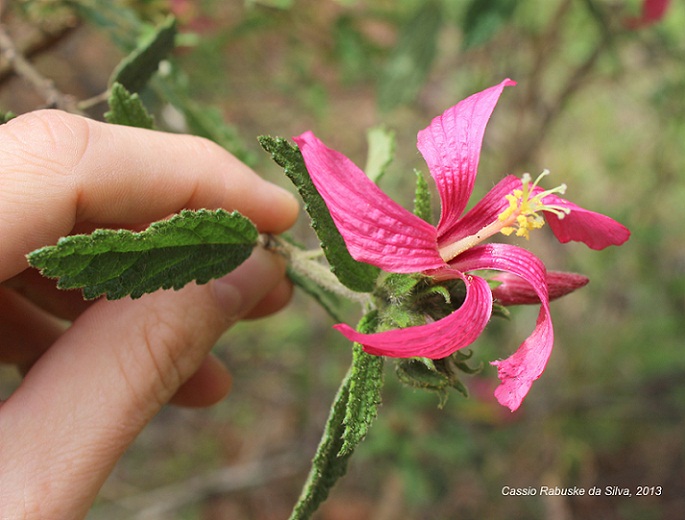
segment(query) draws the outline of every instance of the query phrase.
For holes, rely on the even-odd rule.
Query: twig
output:
[[[65,95],[56,88],[53,81],[43,76],[16,48],[12,39],[7,32],[4,25],[0,23],[0,52],[18,75],[30,83],[40,94],[46,101],[48,106],[57,108],[75,113],[81,113],[77,106],[76,100],[73,97]]]
[[[32,36],[25,39],[20,42],[16,42],[15,46],[24,57],[25,59],[30,60],[34,57],[50,50],[67,37],[79,27],[79,21],[67,23],[54,30],[46,31],[39,30]],[[0,87],[16,74],[12,65],[5,60],[0,63]]]

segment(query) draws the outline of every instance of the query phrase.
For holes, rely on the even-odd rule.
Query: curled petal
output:
[[[456,311],[444,318],[428,324],[370,334],[359,333],[347,325],[341,324],[335,326],[346,338],[361,344],[367,353],[399,358],[420,357],[435,359],[444,358],[474,342],[481,333],[490,319],[492,307],[492,296],[487,282],[479,277],[457,274],[465,281],[467,290],[465,301]]]
[[[593,250],[600,250],[612,245],[620,245],[627,241],[630,236],[630,231],[623,225],[605,215],[585,209],[555,195],[544,196],[543,203],[557,205],[570,209],[570,213],[561,218],[551,212],[545,212],[545,218],[556,237],[560,242],[579,241],[584,243]]]
[[[355,164],[342,154],[325,146],[312,132],[307,132],[294,139],[304,158],[306,166],[316,188],[324,200],[336,225],[344,240],[352,257],[359,261],[368,263],[390,272],[410,273],[438,268],[445,265],[437,250],[437,229],[395,202],[379,189]]]
[[[452,227],[456,225],[466,206],[472,192],[476,176],[485,127],[505,86],[515,85],[514,81],[507,79],[497,85],[470,96],[447,110],[440,116],[436,117],[429,126],[418,133],[418,147],[424,158],[437,185],[442,204],[441,218],[438,228],[441,234],[453,234]]]
[[[548,310],[543,307],[540,311],[534,331],[521,345],[517,351],[507,359],[491,362],[498,370],[498,377],[502,383],[495,391],[495,396],[500,404],[509,408],[512,412],[518,409],[533,383],[543,372],[551,353],[553,342],[553,329]]]
[[[501,383],[494,393],[497,400],[512,411],[517,409],[528,392],[532,384],[543,372],[551,353],[553,342],[553,330],[549,307],[549,301],[546,278],[546,269],[540,260],[531,253],[521,248],[504,244],[487,244],[466,251],[449,264],[457,269],[465,271],[484,269],[502,270],[523,278],[535,292],[541,306],[534,331],[520,346],[515,353],[505,360],[496,361],[491,363],[498,368],[498,376]]]
[[[537,293],[530,284],[520,277],[506,272],[502,272],[491,279],[502,283],[493,290],[493,297],[501,304],[505,306],[528,304],[538,304],[540,301]],[[589,282],[589,278],[579,274],[573,273],[554,271],[547,271],[546,278],[550,302],[551,301],[566,295],[584,286]]]

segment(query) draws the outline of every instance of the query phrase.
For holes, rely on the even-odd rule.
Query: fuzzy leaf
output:
[[[311,219],[312,226],[320,239],[323,250],[333,272],[343,285],[355,291],[362,292],[369,292],[373,290],[379,271],[377,267],[354,260],[350,255],[343,239],[333,221],[326,205],[312,182],[299,149],[289,143],[285,139],[262,136],[258,139],[263,148],[272,155],[275,162],[284,168],[286,174],[297,188],[305,204],[305,208]]]
[[[382,126],[378,126],[370,129],[367,133],[368,151],[367,161],[364,170],[368,177],[377,184],[384,174],[387,168],[392,161],[394,157],[396,141],[395,140],[395,133],[386,129]]]
[[[349,460],[356,446],[363,438],[376,415],[376,410],[380,400],[382,358],[367,355],[359,347],[360,356],[356,352],[351,366],[341,384],[332,405],[322,438],[315,454],[307,481],[289,520],[309,520],[311,516],[326,499],[332,487],[346,472]],[[362,319],[358,329],[363,332],[372,332],[377,326],[375,314],[369,314]]]
[[[56,245],[41,248],[27,255],[30,265],[39,269],[46,277],[59,278],[58,287],[63,289],[82,288],[85,298],[92,299],[104,294],[110,299],[118,299],[129,295],[133,298],[161,289],[179,289],[190,282],[204,283],[228,273],[244,262],[250,255],[258,240],[258,232],[250,220],[236,212],[200,210],[196,211],[185,210],[170,219],[154,223],[144,231],[99,229],[89,235],[73,235],[60,239]]]
[[[365,437],[371,425],[377,416],[378,408],[381,403],[381,392],[383,384],[383,372],[384,358],[380,356],[374,356],[366,353],[360,344],[355,343],[353,350],[353,360],[350,373],[350,381],[349,396],[344,421],[343,444],[340,451],[340,455],[350,454]],[[373,312],[365,316],[359,324],[358,331],[365,333],[371,333],[376,332],[378,325],[377,313]]]
[[[111,75],[110,84],[119,83],[131,92],[137,92],[145,86],[152,75],[157,71],[159,64],[174,49],[176,32],[176,19],[169,16],[152,34],[145,38],[141,44],[120,62]]]
[[[331,489],[335,484],[346,472],[348,463],[352,452],[341,454],[341,449],[343,445],[344,419],[350,395],[349,391],[351,382],[349,370],[347,375],[343,380],[332,405],[326,425],[320,443],[317,448],[308,477],[301,494],[288,520],[309,520],[316,510],[326,499]]]
[[[114,83],[111,89],[111,93],[108,102],[110,110],[103,115],[108,123],[150,129],[154,128],[154,119],[147,111],[137,93],[131,94],[121,83]]]
[[[427,182],[424,177],[419,171],[415,171],[417,179],[416,183],[414,203],[414,214],[430,224],[432,221],[432,211],[430,190]]]

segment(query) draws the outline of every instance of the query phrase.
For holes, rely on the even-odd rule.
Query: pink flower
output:
[[[624,20],[624,25],[630,29],[638,29],[646,27],[660,21],[664,16],[670,4],[670,0],[644,0],[642,6],[640,17],[632,17]]]
[[[583,209],[557,196],[565,187],[544,191],[526,174],[521,179],[508,175],[470,210],[464,213],[474,186],[485,127],[504,88],[516,83],[508,79],[499,84],[469,97],[446,111],[418,134],[418,146],[437,185],[441,201],[441,217],[437,226],[430,225],[389,198],[356,166],[345,156],[327,147],[309,131],[295,138],[315,186],[323,198],[352,256],[356,259],[395,273],[423,273],[439,280],[462,279],[467,291],[463,304],[447,317],[422,325],[368,334],[359,333],[344,323],[334,326],[347,338],[360,344],[371,354],[398,357],[444,358],[475,341],[490,320],[493,296],[487,281],[472,272],[480,270],[498,270],[518,276],[534,292],[541,307],[534,331],[509,359],[494,362],[501,382],[495,393],[499,402],[513,410],[517,409],[534,381],[540,376],[551,353],[553,332],[549,308],[549,290],[545,266],[535,255],[517,246],[481,242],[500,232],[527,237],[530,230],[541,227],[546,220],[560,242],[581,241],[594,249],[621,244],[629,238],[629,230],[606,216]]]

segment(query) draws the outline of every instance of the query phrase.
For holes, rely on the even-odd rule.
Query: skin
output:
[[[26,264],[25,254],[39,247],[54,243],[62,236],[101,227],[140,229],[184,208],[236,209],[251,219],[262,232],[281,233],[293,224],[298,212],[297,202],[289,193],[263,180],[225,150],[204,139],[105,124],[55,110],[27,113],[0,128],[0,363],[16,364],[25,376],[20,386],[0,405],[0,506],[3,518],[84,518],[100,487],[123,452],[165,403],[206,407],[225,397],[230,388],[231,377],[224,366],[208,353],[220,335],[240,319],[265,316],[283,307],[291,295],[282,259],[259,248],[241,267],[227,276],[204,285],[190,284],[180,291],[161,291],[136,299],[83,301],[78,291],[60,291]]]

